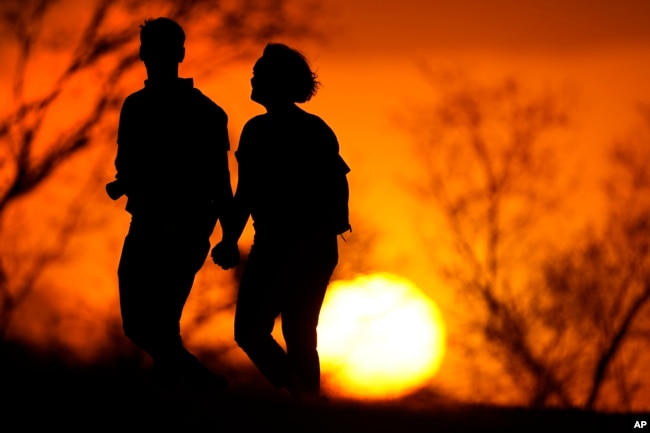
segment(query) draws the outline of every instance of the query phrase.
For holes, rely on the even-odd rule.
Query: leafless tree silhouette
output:
[[[434,105],[421,110],[412,130],[417,138],[416,156],[424,164],[426,181],[418,190],[421,200],[433,202],[440,211],[446,224],[440,229],[439,238],[431,240],[431,245],[442,245],[447,239],[454,254],[439,255],[445,258],[440,270],[459,298],[458,304],[463,311],[452,312],[460,328],[450,330],[449,343],[477,362],[475,392],[514,392],[531,405],[572,404],[572,399],[556,367],[556,360],[548,355],[554,343],[544,336],[546,331],[541,317],[533,312],[544,297],[526,273],[532,271],[539,256],[543,236],[536,232],[541,220],[554,208],[556,201],[552,193],[554,162],[551,144],[557,133],[567,125],[568,117],[559,97],[546,93],[539,96],[525,90],[517,80],[507,79],[494,85],[481,85],[459,75],[442,80],[442,98]],[[494,366],[500,373],[491,375],[482,373],[486,365]]]
[[[650,160],[650,107],[641,109],[644,126],[615,144],[611,156],[611,178],[607,185],[609,204],[602,229],[590,227],[572,233],[576,237],[558,243],[542,242],[558,219],[563,191],[553,184],[555,169],[553,148],[562,149],[559,132],[568,124],[567,108],[561,108],[561,96],[532,96],[513,79],[490,86],[480,86],[462,79],[444,83],[441,100],[416,118],[417,155],[426,167],[426,183],[418,191],[423,200],[432,200],[447,222],[436,241],[449,240],[453,252],[440,269],[459,297],[459,309],[454,315],[458,329],[450,329],[450,342],[478,362],[473,371],[479,377],[474,384],[477,392],[512,392],[532,406],[579,406],[593,409],[644,410],[644,366],[649,360],[642,349],[649,343],[650,267],[650,180],[647,170]]]
[[[644,352],[650,342],[648,312],[650,308],[650,175],[647,168],[650,163],[650,108],[640,110],[645,124],[629,136],[617,142],[611,152],[612,174],[607,184],[609,208],[602,231],[592,230],[545,266],[547,286],[556,302],[553,316],[564,327],[570,326],[574,330],[576,339],[583,342],[571,356],[584,367],[581,372],[585,387],[581,400],[588,409],[609,409],[640,410],[639,401],[648,396],[640,393],[650,385],[642,379],[648,359]]]
[[[20,202],[29,201],[34,192],[45,184],[73,157],[100,144],[114,141],[117,111],[129,90],[125,82],[138,63],[139,26],[146,17],[167,16],[180,22],[189,30],[196,33],[195,44],[204,43],[211,48],[211,55],[223,63],[248,56],[255,45],[278,36],[313,36],[317,33],[306,24],[305,15],[311,11],[312,5],[295,6],[284,0],[230,2],[207,0],[155,0],[147,3],[128,0],[97,0],[86,2],[72,2],[45,0],[8,0],[0,3],[1,32],[7,57],[14,56],[8,105],[0,114],[0,237],[3,241],[0,250],[0,340],[5,336],[15,311],[29,297],[47,266],[61,257],[72,234],[79,228],[86,200],[80,195],[62,211],[63,216],[55,226],[48,227],[51,241],[30,249],[16,247],[21,241],[16,233],[29,231],[17,209]],[[84,188],[95,190],[102,180],[96,175]],[[80,82],[86,86],[79,92]]]

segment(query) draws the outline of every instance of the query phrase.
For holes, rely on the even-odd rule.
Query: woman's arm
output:
[[[237,188],[228,215],[224,215],[222,222],[223,235],[222,242],[227,243],[237,243],[247,223],[250,216],[249,198],[249,194],[245,172],[240,164],[238,169],[239,177]]]
[[[248,135],[245,127],[242,133],[238,149],[236,153],[238,164],[238,182],[235,194],[228,208],[221,217],[221,224],[223,233],[222,240],[213,249],[211,255],[215,264],[219,265],[224,269],[229,269],[236,266],[239,261],[239,252],[237,243],[246,225],[251,214],[250,205],[251,188],[250,181],[251,181],[249,163],[246,153]]]

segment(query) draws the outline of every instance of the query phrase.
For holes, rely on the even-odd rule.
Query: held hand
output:
[[[222,269],[227,270],[236,267],[239,263],[240,259],[240,255],[238,247],[236,243],[224,243],[223,241],[219,243],[212,249],[211,254],[214,263],[220,266]]]

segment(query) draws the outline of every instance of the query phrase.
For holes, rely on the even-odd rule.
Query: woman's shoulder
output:
[[[318,126],[329,128],[329,127],[325,121],[319,116],[301,109],[300,113],[306,121]]]
[[[336,141],[336,136],[333,130],[326,121],[319,116],[315,114],[303,111],[303,115],[305,119],[305,123],[309,126],[309,128],[323,138],[328,140],[332,140]]]
[[[244,126],[244,130],[257,128],[264,125],[268,123],[268,114],[267,113],[263,114],[257,115],[251,118],[246,122]]]
[[[260,114],[249,119],[245,124],[242,130],[241,139],[247,140],[261,135],[265,135],[269,127],[269,123],[268,114]]]

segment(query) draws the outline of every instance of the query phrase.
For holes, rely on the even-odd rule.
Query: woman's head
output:
[[[299,52],[283,44],[275,43],[270,43],[265,48],[262,56],[255,65],[253,71],[253,78],[251,79],[252,91],[251,97],[254,101],[264,105],[269,103],[280,102],[288,102],[297,103],[306,102],[314,96],[320,84],[316,79],[316,75],[311,69],[305,57]]]

